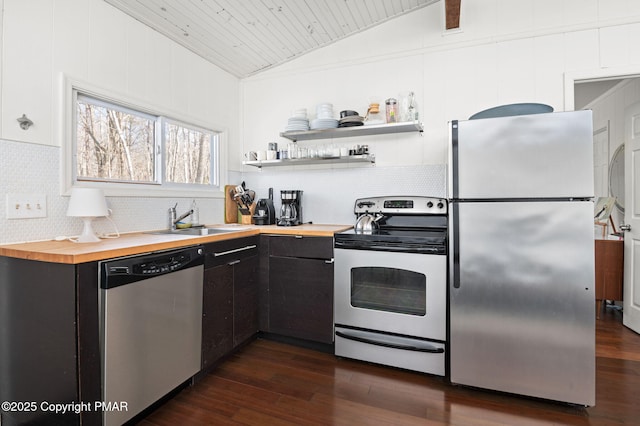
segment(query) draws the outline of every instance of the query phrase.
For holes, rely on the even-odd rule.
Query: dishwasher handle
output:
[[[182,249],[151,253],[106,261],[100,263],[100,272],[101,276],[100,287],[103,289],[108,289],[164,275],[204,264],[204,251],[201,245]]]

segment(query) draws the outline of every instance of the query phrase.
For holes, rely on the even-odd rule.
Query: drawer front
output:
[[[269,242],[270,255],[273,256],[322,259],[329,259],[333,257],[333,237],[317,237],[295,236],[271,236]]]
[[[205,245],[205,269],[241,260],[249,257],[258,255],[258,236],[252,236],[252,237],[233,239],[219,242],[211,243]]]

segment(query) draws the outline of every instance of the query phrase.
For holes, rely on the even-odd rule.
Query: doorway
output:
[[[628,135],[625,131],[626,119],[625,110],[632,105],[640,102],[640,70],[616,73],[615,70],[599,70],[589,75],[575,76],[565,76],[565,110],[591,109],[594,113],[594,186],[596,197],[617,197],[618,202],[612,213],[613,224],[619,232],[620,224],[629,222],[630,213],[628,208],[625,216],[625,191],[628,195],[630,174],[624,174],[624,156],[625,140],[628,144]],[[640,260],[632,263],[629,259],[637,258],[630,252],[632,237],[628,231],[625,240],[625,293],[623,297],[625,309],[629,314],[623,317],[625,325],[640,334],[640,328],[637,321],[628,321],[626,316],[632,315],[629,297],[640,287],[640,283],[633,283],[634,270],[640,270]],[[610,225],[607,235],[615,230]]]

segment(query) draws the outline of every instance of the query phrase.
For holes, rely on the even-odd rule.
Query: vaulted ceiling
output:
[[[433,4],[439,0],[179,0],[104,0],[108,3],[239,78],[250,76],[298,57],[304,54],[399,16]],[[447,5],[457,2],[459,14],[459,1],[446,0]]]

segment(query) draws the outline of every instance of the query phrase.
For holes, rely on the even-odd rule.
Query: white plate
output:
[[[288,126],[285,128],[285,132],[296,131],[305,131],[309,130],[309,128],[308,126],[302,127],[292,127]]]

